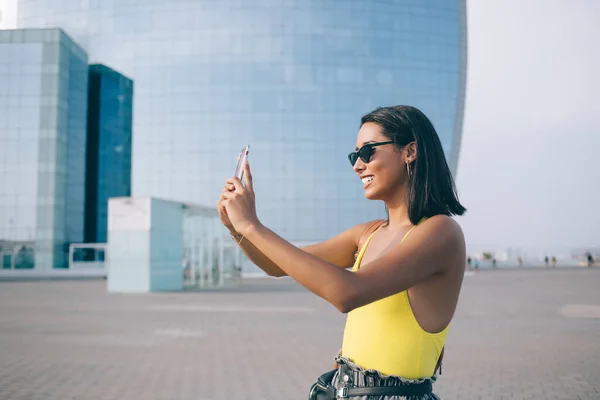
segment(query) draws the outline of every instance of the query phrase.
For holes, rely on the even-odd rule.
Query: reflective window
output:
[[[107,236],[107,214],[108,198],[113,197],[129,196],[131,192],[131,149],[133,84],[131,80],[103,65],[90,65],[89,95],[88,140],[87,150],[89,159],[87,165],[86,178],[89,185],[96,185],[93,189],[89,191],[86,201],[86,227],[85,238],[86,242],[106,242]]]
[[[132,194],[148,195],[213,206],[225,178],[232,174],[238,151],[248,142],[252,147],[250,157],[259,198],[259,215],[288,239],[302,241],[323,240],[354,224],[385,215],[381,204],[365,201],[361,186],[346,160],[346,153],[354,147],[360,116],[382,105],[411,104],[421,108],[434,123],[453,168],[456,162],[463,108],[465,57],[464,1],[386,2],[374,7],[366,0],[336,4],[323,0],[296,2],[291,6],[229,0],[216,2],[92,1],[63,0],[59,9],[54,3],[23,0],[19,15],[20,26],[61,26],[90,52],[90,58],[105,63],[135,81],[135,91],[132,154]]]
[[[0,99],[0,118],[2,122],[0,140],[0,252],[11,253],[11,268],[43,268],[66,267],[67,241],[81,241],[83,226],[83,178],[85,150],[85,117],[87,110],[87,57],[65,36],[54,29],[49,31],[31,30],[16,36],[11,31],[0,31],[3,38],[0,43],[0,81],[2,92]],[[59,97],[66,99],[68,103],[59,105]]]

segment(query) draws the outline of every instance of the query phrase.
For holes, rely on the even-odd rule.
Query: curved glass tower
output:
[[[153,0],[20,0],[18,12],[18,27],[61,27],[88,52],[90,63],[104,63],[132,78],[135,83],[132,158],[132,193],[201,204],[215,205],[225,179],[233,174],[237,155],[246,143],[251,145],[250,159],[255,182],[259,217],[268,226],[292,241],[311,241],[325,239],[354,224],[384,215],[383,204],[365,201],[362,186],[345,157],[354,147],[360,117],[377,106],[409,104],[420,108],[434,121],[453,171],[456,167],[462,126],[466,65],[465,0],[400,1],[391,3],[365,0],[348,2],[328,0],[215,1]]]

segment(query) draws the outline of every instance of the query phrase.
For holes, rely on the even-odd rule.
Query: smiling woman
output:
[[[445,215],[462,215],[467,210],[459,203],[452,176],[448,167],[439,138],[431,122],[422,112],[415,108],[407,106],[380,108],[364,116],[361,120],[361,129],[358,136],[358,140],[363,139],[362,147],[358,151],[349,155],[350,161],[356,171],[367,165],[372,168],[378,168],[379,162],[369,163],[371,157],[376,150],[376,146],[391,143],[396,144],[392,148],[397,151],[406,151],[405,165],[396,165],[402,172],[406,185],[405,195],[410,221],[416,225],[422,218],[440,214]],[[357,159],[352,157],[356,153],[363,162],[356,166]],[[387,166],[394,162],[398,163],[398,157],[388,161]],[[366,193],[367,198],[375,200]]]
[[[439,138],[429,119],[418,109],[408,106],[377,108],[362,118],[355,151],[349,154],[349,158],[355,172],[362,181],[367,199],[384,201],[388,212],[387,220],[370,221],[353,227],[324,242],[302,248],[295,247],[261,224],[256,214],[254,190],[249,164],[245,163],[246,187],[236,178],[228,179],[218,203],[220,218],[249,259],[271,276],[289,276],[348,315],[340,354],[336,357],[337,369],[321,376],[311,391],[311,398],[318,399],[340,396],[378,396],[384,399],[398,399],[405,395],[417,400],[438,399],[431,391],[441,365],[444,344],[456,306],[463,278],[466,259],[464,238],[461,229],[451,216],[464,214],[465,209],[459,202]]]

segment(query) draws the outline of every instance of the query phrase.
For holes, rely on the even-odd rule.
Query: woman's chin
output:
[[[364,194],[366,199],[373,200],[379,200],[380,198],[380,196],[378,196],[378,192],[373,190],[367,189]]]

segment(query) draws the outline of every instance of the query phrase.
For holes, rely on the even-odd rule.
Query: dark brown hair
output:
[[[391,107],[381,107],[361,117],[361,126],[368,122],[374,123],[380,126],[384,135],[395,142],[395,146],[399,149],[414,141],[417,148],[417,156],[414,162],[410,164],[411,176],[407,193],[408,211],[411,222],[416,225],[422,218],[441,214],[450,216],[455,215],[462,215],[467,211],[459,201],[453,178],[447,163],[439,137],[431,121],[417,108],[409,106],[395,106]]]

